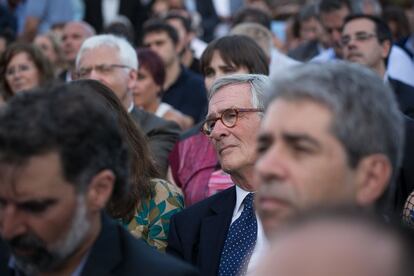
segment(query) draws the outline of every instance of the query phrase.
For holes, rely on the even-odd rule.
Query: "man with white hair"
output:
[[[126,40],[112,35],[100,35],[91,37],[84,41],[78,54],[76,61],[77,77],[81,79],[94,79],[99,81],[111,88],[126,109],[132,116],[147,135],[156,163],[164,175],[166,174],[168,155],[178,137],[179,130],[179,126],[172,122],[166,121],[153,115],[137,108],[133,105],[132,89],[137,78],[138,60],[135,50]]]

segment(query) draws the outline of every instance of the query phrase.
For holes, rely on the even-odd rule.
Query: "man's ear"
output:
[[[381,154],[372,154],[362,159],[359,163],[357,167],[357,185],[356,200],[359,206],[368,206],[373,204],[379,199],[386,189],[389,183],[392,173],[392,169],[391,164],[389,160],[385,155]]]
[[[91,210],[95,211],[99,211],[104,209],[111,196],[114,187],[115,179],[115,175],[111,170],[105,169],[94,176],[89,184],[87,194],[87,202]]]
[[[384,59],[388,57],[390,53],[391,47],[391,42],[388,40],[386,40],[381,43],[382,47],[382,56]]]
[[[137,70],[131,69],[128,74],[128,90],[132,91],[132,90],[135,86],[135,85],[137,78]]]

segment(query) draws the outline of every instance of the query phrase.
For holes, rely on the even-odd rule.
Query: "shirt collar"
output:
[[[234,210],[233,217],[241,208],[241,204],[242,206],[243,201],[245,198],[250,192],[245,190],[236,185],[236,204]]]
[[[131,101],[131,103],[127,110],[129,112],[127,113],[131,113],[134,107],[134,105]]]

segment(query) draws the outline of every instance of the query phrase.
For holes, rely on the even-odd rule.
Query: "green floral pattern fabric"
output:
[[[181,190],[176,186],[162,179],[152,179],[151,183],[154,187],[155,197],[141,202],[134,217],[127,226],[128,230],[134,235],[141,238],[151,246],[161,251],[165,251],[169,229],[169,224],[171,216],[184,209],[184,199]]]

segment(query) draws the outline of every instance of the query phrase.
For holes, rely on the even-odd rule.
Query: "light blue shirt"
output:
[[[27,0],[26,13],[26,17],[30,16],[38,18],[40,20],[40,24],[38,28],[38,33],[44,33],[48,31],[54,24],[63,23],[74,20],[75,14],[73,3],[71,0]]]

